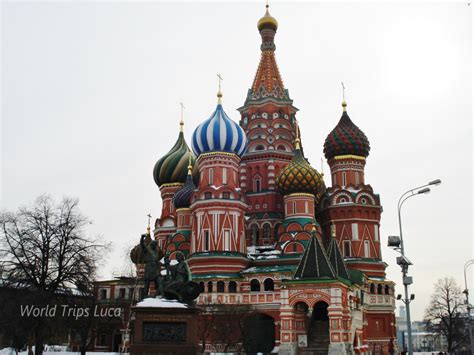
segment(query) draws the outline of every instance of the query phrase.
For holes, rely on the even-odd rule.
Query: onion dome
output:
[[[190,157],[193,165],[195,161],[195,158],[185,141],[182,127],[184,123],[180,122],[181,128],[177,141],[168,153],[158,160],[153,169],[153,176],[156,184],[160,186],[164,184],[179,183],[184,183],[187,176],[187,168]],[[196,168],[193,173],[195,181],[198,181],[198,172]]]
[[[214,151],[220,151],[234,153],[240,156],[243,155],[247,147],[247,138],[245,132],[239,125],[229,118],[223,109],[221,101],[222,95],[219,90],[218,96],[219,100],[216,109],[210,118],[209,118],[198,126],[194,132],[192,138],[192,148],[195,154],[198,155]]]
[[[186,181],[184,185],[175,193],[172,201],[176,209],[183,208],[189,208],[191,202],[191,198],[193,193],[196,188],[196,186],[194,183],[192,175],[192,165],[188,165],[188,173]]]
[[[295,141],[296,148],[292,160],[279,174],[276,181],[278,191],[284,195],[288,195],[294,193],[309,193],[314,195],[318,203],[323,191],[325,188],[324,182],[321,174],[308,163],[301,151],[299,137]]]
[[[365,157],[369,156],[370,145],[366,135],[352,122],[347,113],[346,108],[347,104],[344,100],[342,104],[343,109],[343,113],[339,122],[327,137],[324,144],[324,153],[327,159],[343,155],[353,155]]]
[[[266,12],[264,16],[258,21],[257,25],[259,32],[263,29],[269,28],[274,30],[275,31],[276,31],[278,27],[278,23],[276,19],[270,15],[268,8],[270,7],[267,3],[266,8]]]

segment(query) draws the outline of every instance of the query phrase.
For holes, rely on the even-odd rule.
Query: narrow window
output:
[[[292,205],[292,209],[294,215],[296,212],[296,202],[293,202]]]
[[[390,289],[388,285],[385,285],[385,293],[386,295],[390,294]]]
[[[352,223],[352,239],[355,240],[359,240],[358,229],[358,223]]]
[[[206,230],[204,232],[204,251],[208,251],[209,249],[210,241],[210,237],[209,232],[210,231]]]
[[[104,289],[103,288],[100,292],[100,299],[102,300],[106,300],[107,298],[107,291]]]
[[[351,255],[351,242],[349,241],[344,241],[344,256],[346,257],[350,257]]]
[[[125,299],[125,290],[126,292],[125,288],[120,288],[119,291],[119,299]]]
[[[229,289],[229,293],[236,293],[237,291],[237,285],[235,281],[230,281],[228,287]]]
[[[260,179],[256,179],[255,182],[255,192],[261,192],[261,181]]]
[[[308,213],[308,203],[309,202],[305,201],[305,213]]]
[[[373,294],[375,293],[375,288],[374,284],[370,284],[370,293]]]
[[[342,172],[342,185],[343,187],[346,186],[346,172]]]
[[[355,172],[355,183],[357,187],[359,184],[359,172]]]
[[[217,292],[223,293],[224,291],[225,293],[225,285],[223,281],[218,281],[217,284]]]
[[[366,258],[369,258],[370,256],[370,252],[369,241],[367,240],[365,241],[364,242],[364,254]]]
[[[223,183],[224,185],[227,184],[227,168],[223,168]]]
[[[229,251],[230,249],[230,232],[229,230],[225,230],[224,233],[224,249],[225,251]]]
[[[337,176],[334,172],[333,177],[333,185],[337,185],[337,180],[336,176]]]
[[[212,185],[213,183],[213,168],[210,168],[208,172],[208,175],[209,185]]]
[[[378,225],[374,225],[374,240],[377,241],[379,240],[379,229]]]
[[[382,285],[380,284],[378,284],[377,288],[377,292],[378,294],[382,294]]]
[[[207,285],[208,293],[212,293],[213,289],[213,285],[212,281],[209,281]]]

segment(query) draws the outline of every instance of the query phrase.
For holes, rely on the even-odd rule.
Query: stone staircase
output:
[[[308,335],[308,347],[304,349],[300,349],[299,353],[306,355],[327,355],[330,341],[329,336],[329,321],[312,320],[309,326]]]

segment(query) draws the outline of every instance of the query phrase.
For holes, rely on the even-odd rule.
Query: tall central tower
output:
[[[245,192],[249,206],[246,224],[248,245],[269,245],[275,242],[279,225],[284,215],[283,197],[275,190],[276,175],[292,160],[296,133],[295,114],[297,110],[289,96],[288,90],[284,87],[275,58],[275,47],[274,39],[278,26],[277,20],[270,15],[267,4],[266,14],[258,21],[258,29],[262,38],[260,62],[252,85],[248,92],[244,105],[238,109],[241,115],[240,125],[244,129],[249,141],[248,149],[242,160],[240,170],[240,186]]]

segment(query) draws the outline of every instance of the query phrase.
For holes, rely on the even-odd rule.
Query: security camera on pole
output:
[[[408,286],[413,283],[413,278],[407,274],[409,266],[414,264],[405,256],[405,250],[402,232],[401,211],[403,204],[408,198],[419,195],[428,193],[432,190],[427,186],[433,186],[438,185],[442,182],[439,178],[426,184],[409,190],[401,196],[398,202],[399,236],[388,236],[388,246],[400,252],[402,254],[396,260],[398,265],[400,265],[402,272],[405,297],[403,300],[401,295],[397,295],[397,300],[402,300],[406,306],[406,311],[407,331],[408,337],[407,350],[409,355],[413,355],[413,346],[411,329],[410,306],[411,301],[415,300],[415,295],[411,294],[409,298],[408,291]]]

